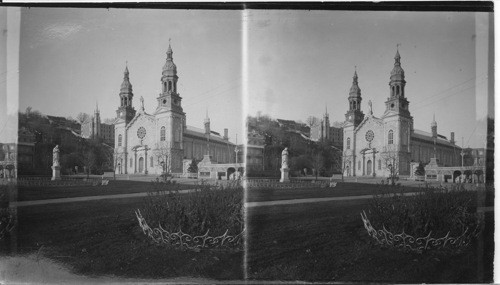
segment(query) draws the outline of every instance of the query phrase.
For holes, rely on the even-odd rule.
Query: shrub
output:
[[[152,228],[159,225],[170,231],[178,231],[180,230],[193,236],[205,234],[209,229],[209,235],[214,236],[223,235],[227,229],[229,235],[237,235],[244,229],[242,198],[243,200],[243,187],[236,182],[230,183],[225,186],[219,185],[215,186],[203,183],[192,186],[195,188],[189,193],[180,193],[178,184],[171,180],[165,179],[164,181],[156,180],[152,185],[152,191],[150,191],[144,201],[144,205],[141,210],[144,218]]]
[[[380,229],[385,225],[385,228],[393,233],[399,233],[404,232],[415,237],[420,237],[428,235],[431,231],[433,236],[445,236],[449,231],[451,236],[457,236],[463,233],[467,229],[473,232],[480,223],[476,210],[477,191],[468,191],[463,188],[457,187],[453,189],[426,187],[421,189],[413,195],[404,195],[404,187],[385,187],[381,186],[380,191],[369,203],[369,219],[374,227]]]

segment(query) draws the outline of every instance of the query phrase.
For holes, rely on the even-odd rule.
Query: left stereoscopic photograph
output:
[[[144,282],[202,282],[206,280],[243,280],[244,225],[242,176],[244,172],[242,139],[244,135],[241,96],[241,11],[117,9],[89,8],[55,8],[3,7],[0,11],[3,34],[0,49],[0,108],[0,178],[2,190],[0,242],[5,258],[0,279],[10,282],[45,283],[118,282],[137,280]]]

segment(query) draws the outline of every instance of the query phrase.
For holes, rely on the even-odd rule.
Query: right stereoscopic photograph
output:
[[[246,174],[246,278],[253,280],[296,280],[313,282],[463,283],[493,283],[494,238],[493,141],[494,122],[493,87],[493,14],[485,12],[438,12],[249,10],[245,12],[248,28],[248,82]]]

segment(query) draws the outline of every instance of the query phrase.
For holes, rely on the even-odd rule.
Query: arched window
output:
[[[388,144],[393,144],[393,130],[390,130],[388,133]]]
[[[172,91],[172,82],[170,81],[168,81],[168,91]]]
[[[166,131],[165,133],[165,128],[166,127],[162,126],[160,132],[160,141],[165,141],[165,137]]]
[[[398,84],[396,87],[396,95],[398,95],[399,97],[400,93],[400,87]]]
[[[123,135],[119,134],[118,139],[118,145],[119,147],[122,146],[122,136]]]
[[[153,167],[153,157],[150,157],[150,167]]]
[[[378,170],[381,170],[381,161],[379,158],[378,163]]]
[[[347,142],[346,145],[347,143],[346,149],[350,149],[350,138],[347,138]]]

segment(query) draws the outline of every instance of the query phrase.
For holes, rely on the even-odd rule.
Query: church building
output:
[[[114,124],[115,130],[115,172],[119,174],[160,174],[165,172],[172,173],[182,173],[186,171],[188,163],[194,158],[199,161],[209,155],[212,161],[216,163],[231,163],[235,161],[234,153],[235,145],[229,141],[227,128],[224,132],[224,136],[211,130],[210,121],[207,114],[203,129],[192,127],[186,125],[186,115],[182,107],[182,98],[177,90],[178,83],[177,68],[173,61],[173,52],[169,43],[166,61],[163,67],[161,79],[161,92],[157,98],[157,107],[150,113],[146,112],[143,99],[141,96],[139,110],[135,109],[132,104],[134,96],[130,80],[128,67],[125,68],[124,77],[119,93],[120,105],[116,111],[117,117]]]
[[[453,166],[459,164],[461,148],[455,145],[454,135],[452,131],[450,140],[437,133],[437,124],[434,118],[431,124],[431,132],[415,130],[413,126],[413,118],[410,112],[409,102],[406,97],[405,88],[406,83],[400,55],[397,50],[394,66],[391,72],[389,86],[389,96],[386,101],[384,113],[379,118],[373,115],[371,100],[368,102],[369,108],[366,116],[361,110],[361,90],[358,84],[358,75],[355,71],[348,98],[349,108],[345,116],[343,146],[343,171],[346,176],[379,176],[386,177],[390,175],[391,170],[397,175],[411,175],[412,169],[411,165],[420,162],[425,164],[430,162],[431,158],[436,158],[443,166]]]
[[[92,139],[100,138],[106,143],[113,146],[114,142],[114,125],[111,124],[101,123],[100,112],[96,102],[96,108],[94,111],[94,116],[91,116],[84,121],[81,125],[81,135],[83,138]]]

